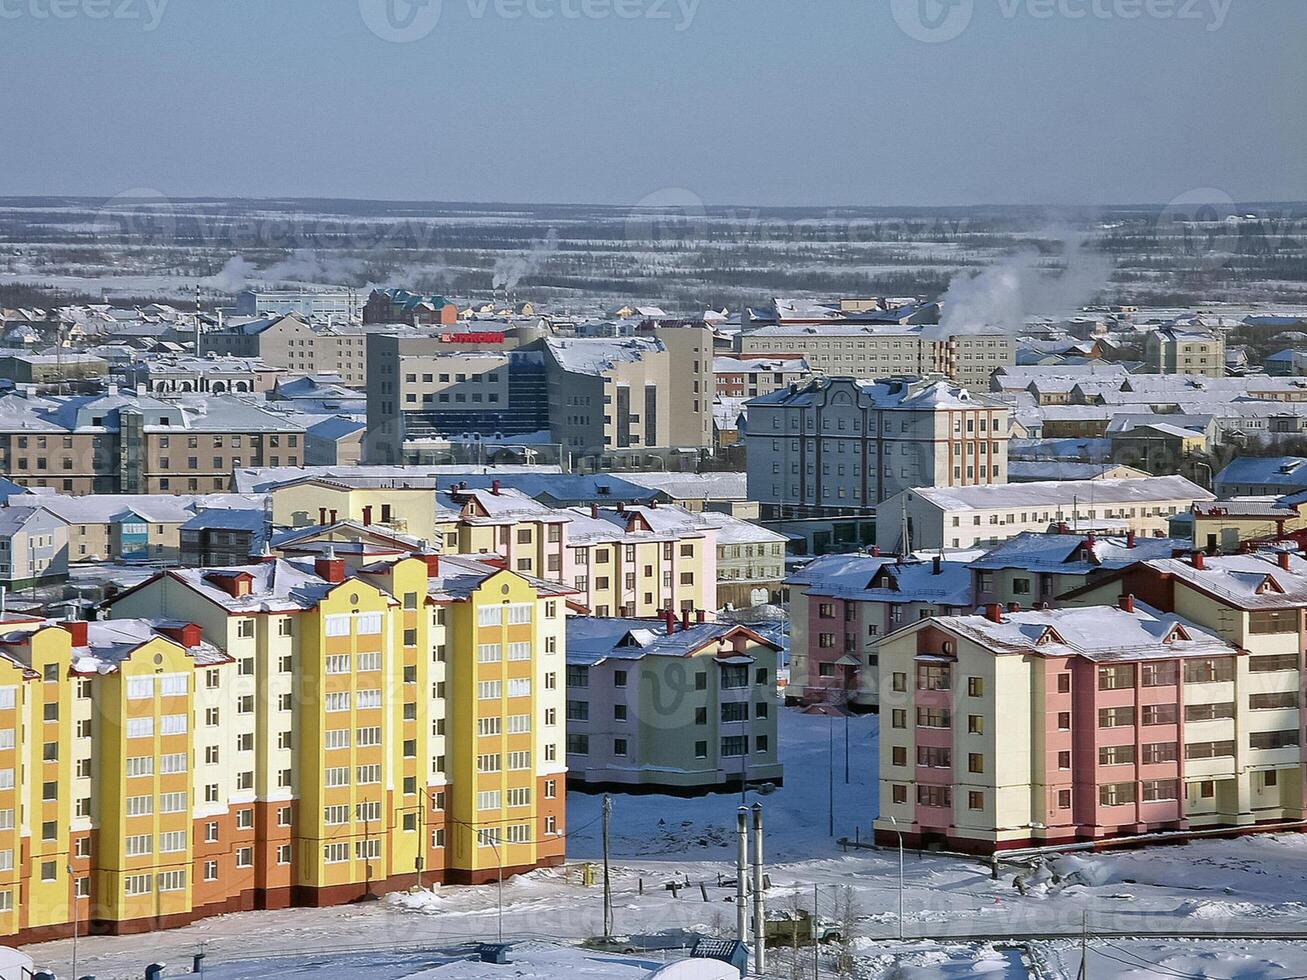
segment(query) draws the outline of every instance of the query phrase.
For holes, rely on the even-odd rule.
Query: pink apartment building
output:
[[[934,844],[978,854],[1013,848],[1202,827],[1273,825],[1304,818],[1299,671],[1286,660],[1261,658],[1180,616],[1150,608],[1126,594],[1115,605],[1029,612],[992,603],[979,615],[937,617],[906,626],[880,642],[880,816],[875,823],[878,842],[894,843],[896,828],[914,847]]]
[[[878,702],[877,648],[882,639],[904,625],[931,616],[972,611],[971,573],[964,563],[936,558],[930,559],[881,557],[877,548],[872,553],[831,555],[816,559],[786,580],[790,598],[791,663],[785,700],[792,704],[835,704],[856,710],[875,710]]]

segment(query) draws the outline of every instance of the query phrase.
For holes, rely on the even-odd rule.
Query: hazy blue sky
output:
[[[0,0],[0,120],[5,138],[0,194],[114,194],[145,187],[170,195],[306,196],[631,204],[681,187],[710,203],[796,204],[1163,203],[1196,188],[1215,188],[1237,199],[1307,199],[1307,3],[1302,0],[975,0],[969,24],[951,41],[920,41],[937,14],[947,34],[965,22],[966,7],[940,8],[940,0],[562,0],[466,0],[443,0],[438,24],[422,39],[391,43],[368,28],[361,3],[383,33],[414,15],[410,35],[428,28],[431,8],[411,10],[398,0]],[[45,16],[53,3],[69,18]]]

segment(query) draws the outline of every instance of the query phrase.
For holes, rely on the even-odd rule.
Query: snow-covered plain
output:
[[[908,941],[898,944],[898,856],[895,850],[840,849],[836,837],[866,838],[875,812],[874,771],[877,718],[852,718],[849,723],[849,781],[844,783],[844,721],[786,710],[779,715],[786,785],[767,795],[747,794],[765,806],[770,909],[812,908],[835,920],[850,903],[856,920],[856,977],[1076,976],[1082,923],[1088,914],[1092,977],[1205,976],[1215,978],[1283,978],[1307,975],[1307,946],[1271,938],[1307,931],[1307,835],[1279,834],[1119,852],[1062,856],[1040,868],[1005,866],[995,882],[985,862],[943,855],[905,855],[903,928]],[[628,977],[670,953],[645,953],[611,962],[599,955],[557,949],[602,933],[602,891],[581,885],[581,866],[600,855],[600,795],[569,794],[569,866],[507,880],[502,890],[504,937],[530,943],[528,973],[445,961],[467,954],[458,944],[497,936],[498,888],[444,887],[359,906],[239,914],[206,920],[183,929],[144,937],[82,939],[78,970],[104,979],[138,976],[148,959],[184,965],[202,944],[208,954],[205,975],[233,980],[254,976],[459,977]],[[612,834],[614,930],[642,949],[667,932],[728,934],[733,925],[732,889],[718,883],[734,874],[734,825],[739,792],[687,799],[658,795],[615,795]],[[38,961],[66,975],[72,944],[66,941],[28,948]],[[1012,884],[1018,872],[1028,883],[1023,897]],[[834,838],[829,832],[833,775]],[[1166,931],[1191,938],[1148,938]],[[775,975],[791,975],[783,961]]]

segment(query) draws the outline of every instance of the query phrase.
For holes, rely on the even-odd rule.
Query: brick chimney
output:
[[[327,523],[327,509],[324,507],[319,507],[319,526],[325,526]]]
[[[1021,603],[1013,601],[1007,604],[1007,612],[1013,614],[1021,612]]]
[[[1136,546],[1136,532],[1133,530],[1128,530],[1126,536],[1126,549],[1134,549]]]
[[[698,624],[702,624],[706,623],[706,611],[702,609],[698,609],[696,612],[696,621]]]
[[[676,616],[673,609],[669,608],[662,611],[666,633],[670,635],[675,632],[676,624]]]
[[[625,502],[619,501],[616,506],[616,512],[623,515],[626,511]]]
[[[342,583],[345,577],[345,561],[336,557],[333,549],[329,546],[326,554],[317,558],[314,564],[314,571],[317,576],[327,582],[334,585]]]
[[[1001,604],[997,603],[991,603],[985,605],[985,614],[987,619],[994,623],[1002,623],[1002,612],[1003,608]]]
[[[1192,554],[1192,567],[1198,570],[1205,570],[1205,555],[1200,551],[1194,551]]]
[[[192,649],[200,645],[202,634],[201,627],[197,624],[188,623],[179,625],[171,625],[160,627],[159,632],[185,648]]]
[[[932,575],[940,575],[942,572],[942,556],[934,556],[932,563]]]
[[[690,610],[687,608],[682,611],[681,622],[681,628],[683,632],[690,628]]]
[[[879,545],[874,545],[871,550],[871,557],[881,557],[881,549]]]
[[[1278,555],[1279,565],[1281,569],[1287,572],[1290,571],[1290,554],[1286,551],[1280,551]]]
[[[498,479],[493,479],[491,485],[491,491],[494,496],[500,496],[501,492],[501,481]]]
[[[599,515],[599,508],[598,504],[592,502],[590,505],[590,515],[592,519],[598,519]]]
[[[370,526],[372,523],[372,517],[373,509],[371,505],[367,505],[362,508],[362,523],[366,526]]]
[[[437,578],[440,574],[440,555],[433,552],[424,552],[418,556],[426,563],[428,578]]]
[[[1130,594],[1124,594],[1119,597],[1119,608],[1126,613],[1134,613],[1135,609],[1135,603],[1134,596]]]
[[[88,644],[88,622],[79,620],[68,620],[59,624],[64,630],[70,634],[71,640],[72,647],[86,647]]]

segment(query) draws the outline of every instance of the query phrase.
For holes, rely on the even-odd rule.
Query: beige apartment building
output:
[[[64,493],[198,493],[227,490],[235,467],[303,464],[304,425],[295,418],[225,395],[174,401],[119,391],[111,386],[107,395],[38,397],[23,392],[0,398],[0,472],[23,486],[52,489]]]
[[[907,375],[922,377],[937,373],[976,391],[989,391],[991,376],[997,369],[1015,364],[1015,349],[1012,336],[1003,334],[934,335],[931,327],[884,324],[816,323],[779,323],[740,333],[737,346],[741,357],[773,355],[802,355],[814,373],[870,380]]]
[[[660,326],[635,337],[611,339],[546,340],[545,347],[551,438],[578,456],[640,458],[643,450],[678,448],[706,448],[712,445],[713,356],[711,330],[701,325]]]
[[[1145,337],[1145,356],[1149,371],[1158,374],[1179,374],[1221,378],[1225,377],[1225,343],[1222,333],[1188,329],[1177,327],[1161,327]]]
[[[202,350],[222,356],[256,358],[269,366],[301,374],[337,374],[345,384],[362,387],[367,381],[367,332],[364,328],[348,325],[315,328],[299,314],[292,314],[262,317],[232,324],[221,330],[205,334],[202,339]]]
[[[950,487],[919,487],[904,491],[878,508],[876,544],[887,551],[931,549],[966,549],[993,545],[1026,532],[1044,533],[1063,524],[1074,531],[1167,537],[1171,517],[1188,512],[1195,502],[1214,500],[1212,494],[1181,476],[1116,480],[1056,481],[990,486]]]
[[[796,518],[864,514],[895,495],[914,487],[969,487],[1007,484],[1008,405],[990,396],[976,395],[952,382],[933,380],[872,383],[838,377],[816,379],[803,388],[782,390],[749,402],[746,434],[749,498],[760,501],[764,518]]]

